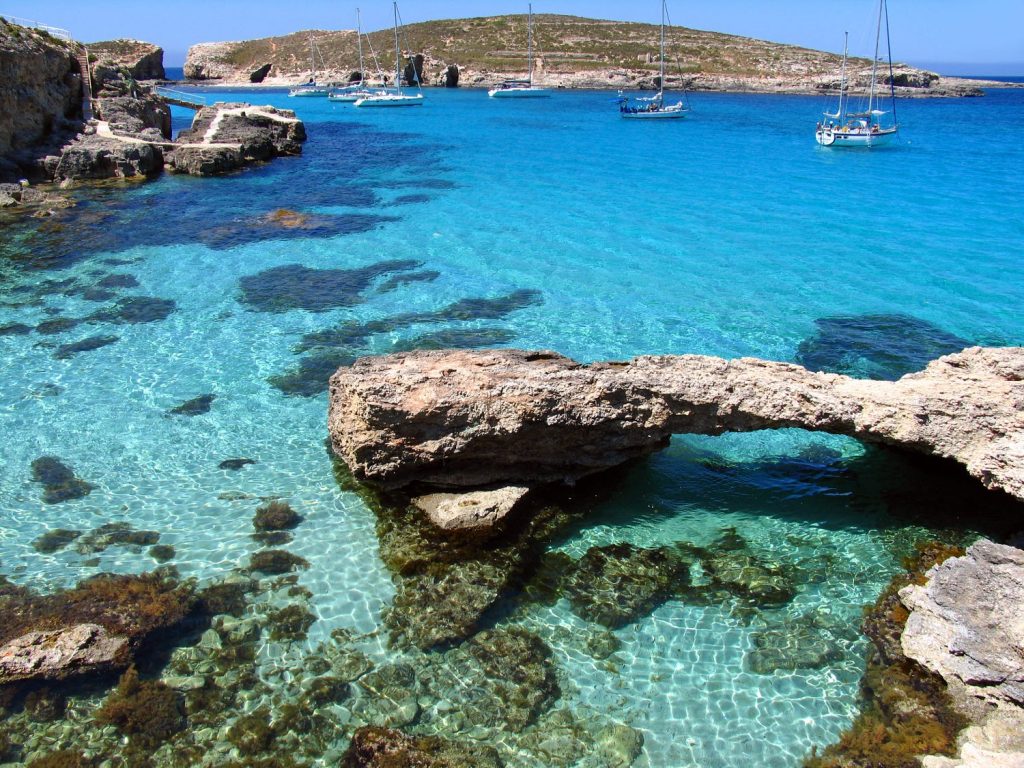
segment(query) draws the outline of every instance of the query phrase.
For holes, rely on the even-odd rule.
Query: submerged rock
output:
[[[42,456],[32,461],[32,476],[34,481],[44,485],[43,499],[44,503],[51,504],[82,498],[90,493],[96,486],[77,477],[71,468],[55,457],[51,456]]]
[[[262,550],[253,554],[250,559],[250,570],[269,575],[281,575],[295,570],[308,568],[310,564],[306,560],[285,550]]]
[[[304,519],[286,502],[275,500],[258,507],[253,519],[253,526],[258,531],[282,531],[294,528]]]
[[[656,608],[671,598],[684,593],[689,585],[690,562],[674,547],[664,547],[647,549],[635,547],[627,542],[601,547],[592,547],[573,567],[562,583],[565,594],[574,609],[581,617],[601,624],[611,629],[617,629],[648,615]]]
[[[248,458],[232,458],[221,461],[218,465],[219,469],[230,471],[238,471],[249,465],[257,463],[256,461]]]
[[[160,537],[160,533],[156,531],[142,530],[136,530],[128,522],[115,522],[102,525],[77,539],[75,543],[75,550],[82,554],[94,554],[102,552],[113,546],[124,546],[139,552],[141,548],[158,544]]]
[[[342,768],[383,768],[405,766],[412,768],[499,768],[503,765],[493,748],[452,742],[438,737],[424,736],[411,736],[397,730],[374,726],[365,726],[356,730],[349,747],[342,759]]]
[[[53,529],[43,534],[32,542],[33,548],[42,554],[51,554],[62,549],[74,541],[82,535],[82,531],[63,529]]]
[[[209,393],[192,398],[169,410],[167,414],[171,415],[194,416],[204,414],[209,412],[213,402],[216,398],[216,394]]]
[[[1016,406],[1024,396],[1024,348],[973,348],[934,361],[923,371],[892,382],[858,380],[833,374],[813,373],[796,365],[749,359],[729,360],[695,355],[639,357],[629,362],[581,365],[555,353],[511,350],[418,352],[360,359],[352,367],[339,369],[331,379],[329,425],[332,447],[359,480],[394,489],[416,482],[452,487],[477,486],[492,483],[536,483],[577,479],[663,448],[674,433],[715,433],[793,427],[825,431],[957,460],[985,485],[1024,498],[1024,413]]]
[[[847,646],[856,639],[857,630],[853,623],[837,620],[829,614],[816,612],[796,617],[754,633],[753,637],[755,648],[745,657],[745,663],[754,673],[767,675],[779,670],[787,671],[799,669],[819,669],[843,657]]]
[[[58,346],[53,355],[54,358],[60,360],[68,359],[83,352],[93,351],[115,343],[119,341],[119,337],[112,335],[97,335],[79,341]]]

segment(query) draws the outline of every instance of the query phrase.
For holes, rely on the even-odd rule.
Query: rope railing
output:
[[[15,25],[39,30],[47,33],[54,37],[69,41],[74,41],[70,31],[65,29],[44,24],[40,22],[23,18],[0,14],[0,18]]]
[[[156,94],[170,99],[187,103],[199,106],[207,106],[207,101],[205,97],[195,94],[160,86],[155,88]]]

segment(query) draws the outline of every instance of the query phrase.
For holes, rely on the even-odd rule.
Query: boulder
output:
[[[206,147],[199,144],[189,146],[177,146],[166,155],[166,163],[171,170],[196,176],[209,176],[220,175],[240,169],[246,165],[244,157],[239,149],[228,147]]]
[[[332,448],[360,481],[391,489],[419,483],[450,487],[571,481],[661,449],[677,433],[715,434],[793,427],[842,434],[958,461],[985,485],[1024,500],[1024,348],[974,348],[934,360],[925,370],[894,381],[867,381],[834,374],[811,372],[797,365],[748,358],[732,360],[697,355],[637,357],[627,362],[581,364],[554,353],[513,350],[412,352],[362,359],[338,370],[330,380],[329,430]]]
[[[477,490],[459,494],[447,493],[431,494],[415,498],[412,503],[427,515],[430,521],[440,529],[450,532],[472,532],[482,529],[491,530],[508,515],[530,490],[525,486],[504,486],[493,490]]]
[[[899,598],[911,612],[900,640],[904,653],[939,675],[946,681],[954,698],[969,708],[973,699],[997,705],[1024,706],[1024,592],[1024,550],[983,540],[971,546],[964,557],[951,558],[927,572],[928,581],[923,585],[910,585],[900,591]]]
[[[113,635],[103,627],[96,624],[86,623],[50,631],[30,632],[0,646],[0,685],[25,679],[46,680],[57,680],[84,673],[106,671],[125,664],[128,654],[128,638]]]
[[[46,159],[45,164],[47,172],[55,181],[72,180],[89,180],[113,178],[147,177],[159,174],[163,168],[164,156],[160,146],[141,142],[131,142],[94,134],[81,136],[77,141],[67,147],[60,157],[53,156]]]

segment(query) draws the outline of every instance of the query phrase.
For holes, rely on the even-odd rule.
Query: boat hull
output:
[[[304,97],[308,98],[315,97],[320,98],[327,97],[329,93],[328,89],[314,88],[309,88],[305,89],[294,89],[288,92],[289,97]]]
[[[383,108],[392,107],[404,107],[421,106],[423,102],[423,95],[412,96],[398,95],[383,95],[361,98],[354,102],[354,106],[362,108],[373,107]]]
[[[897,135],[897,129],[888,129],[876,132],[858,131],[817,131],[815,135],[818,144],[827,147],[850,148],[867,148],[883,146],[893,143]]]
[[[496,88],[488,91],[488,95],[492,98],[545,98],[550,96],[550,90],[545,88]]]
[[[621,116],[625,119],[650,120],[681,119],[687,116],[689,110],[681,109],[667,109],[656,111],[620,112]]]

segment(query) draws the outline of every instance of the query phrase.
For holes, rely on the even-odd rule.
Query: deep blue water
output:
[[[901,101],[899,145],[870,151],[819,149],[812,138],[822,101],[799,96],[693,95],[693,117],[666,125],[620,120],[609,93],[564,92],[536,102],[490,101],[481,90],[428,91],[422,109],[361,112],[326,100],[288,99],[284,90],[206,90],[209,99],[270,103],[298,111],[310,136],[303,155],[219,179],[165,178],[130,189],[95,192],[64,217],[5,234],[0,270],[0,328],[24,327],[1,335],[0,409],[6,437],[0,450],[0,573],[36,587],[62,586],[99,571],[135,572],[154,567],[146,553],[112,548],[94,562],[72,550],[40,554],[31,543],[49,528],[89,529],[113,520],[160,531],[183,575],[207,579],[227,574],[253,552],[250,521],[257,498],[283,494],[306,518],[289,549],[312,563],[300,579],[315,595],[314,642],[337,628],[371,634],[394,591],[377,551],[373,516],[356,495],[338,488],[324,452],[327,374],[355,356],[417,346],[496,345],[554,349],[585,361],[652,353],[755,355],[867,376],[898,376],[966,343],[1019,344],[1024,340],[1023,91],[992,91],[981,99]],[[825,611],[853,626],[896,569],[901,551],[940,523],[919,495],[936,480],[899,459],[846,440],[791,431],[717,438],[683,438],[632,472],[619,492],[555,547],[579,557],[590,546],[623,541],[651,545],[682,540],[708,545],[732,527],[768,558],[819,569],[788,607],[740,617],[728,606],[667,605],[616,633],[624,645],[615,668],[596,663],[573,645],[589,628],[561,602],[519,619],[555,648],[566,705],[630,724],[646,737],[639,766],[794,766],[812,746],[832,740],[855,714],[864,642],[843,639],[839,655],[824,667],[754,674],[745,662],[756,630]],[[56,455],[95,488],[82,499],[47,505],[30,467],[42,455]],[[168,416],[173,407],[210,393],[209,411],[193,417]],[[267,216],[282,207],[310,216],[301,228],[282,227]],[[219,468],[221,460],[242,457],[256,461],[238,472]],[[175,130],[187,126],[191,113],[174,108]],[[510,747],[513,766],[537,760]],[[822,558],[842,551],[839,565]]]

